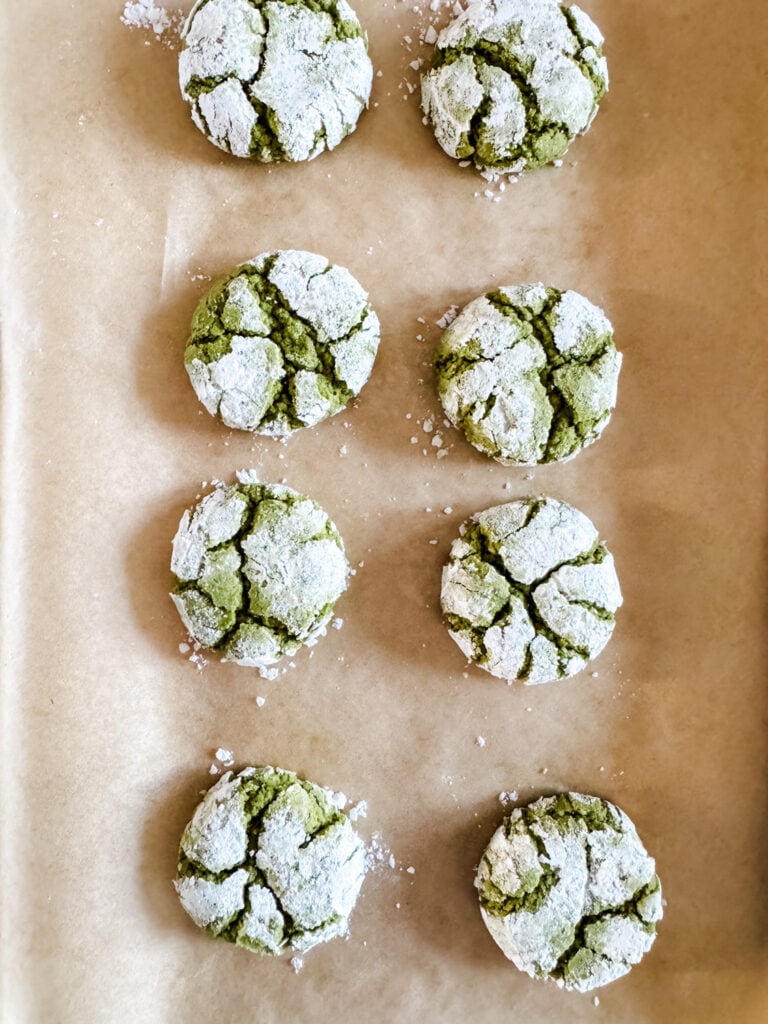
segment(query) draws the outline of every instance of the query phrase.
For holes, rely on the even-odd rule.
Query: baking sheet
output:
[[[606,36],[613,86],[589,136],[576,142],[562,167],[525,176],[496,202],[482,194],[487,184],[441,155],[407,88],[429,6],[356,0],[377,69],[372,108],[342,147],[305,166],[256,167],[218,153],[193,127],[178,93],[171,38],[125,27],[120,0],[30,0],[2,10],[4,193],[2,441],[2,1020],[12,1022],[302,1021],[547,1022],[758,1022],[768,1015],[765,912],[766,802],[765,566],[766,506],[764,147],[755,133],[766,98],[757,74],[765,43],[759,6],[745,0],[587,4]],[[369,804],[360,830],[393,855],[367,877],[349,938],[312,951],[300,973],[204,937],[181,912],[172,888],[177,844],[219,746],[233,749],[238,764],[278,763]],[[506,962],[483,928],[472,891],[473,868],[502,814],[497,793],[517,789],[522,800],[563,788],[599,793],[626,809],[656,859],[668,905],[656,945],[639,968],[592,999],[531,981]],[[181,365],[189,317],[209,278],[262,250],[306,247],[348,267],[368,289],[384,325],[379,361],[355,408],[283,445],[229,432],[200,409]],[[314,496],[337,522],[358,572],[336,609],[345,622],[274,683],[215,659],[200,669],[178,650],[184,633],[167,594],[170,542],[180,515],[209,482],[247,466]],[[608,310],[624,357],[618,411],[602,440],[568,465],[512,471],[488,462],[442,424],[427,363],[440,315],[494,285],[539,279],[582,291]],[[551,493],[590,514],[615,555],[626,599],[612,643],[591,668],[572,681],[534,688],[512,688],[466,665],[439,620],[439,570],[462,520],[476,510],[525,493]],[[440,460],[422,421],[433,417],[449,454]]]

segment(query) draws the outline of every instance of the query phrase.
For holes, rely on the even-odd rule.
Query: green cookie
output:
[[[332,149],[353,131],[370,95],[373,73],[365,34],[354,11],[345,0],[197,0],[182,32],[183,48],[179,57],[179,78],[182,95],[191,106],[193,121],[214,145],[234,155],[264,162],[310,160],[326,149]]]
[[[576,793],[561,793],[513,810],[493,836],[480,862],[475,881],[484,923],[503,952],[521,970],[536,978],[552,979],[565,988],[583,992],[608,984],[627,973],[654,944],[657,923],[663,914],[660,882],[652,858],[647,854],[629,817],[608,801]]]
[[[367,302],[367,294],[347,269],[329,264],[324,257],[304,251],[288,250],[263,254],[215,282],[195,310],[184,363],[198,398],[212,415],[218,415],[227,426],[270,436],[285,436],[304,426],[313,426],[340,411],[359,393],[371,373],[379,343],[379,320]]]
[[[334,604],[346,588],[349,569],[341,537],[326,513],[312,500],[283,485],[260,483],[249,473],[240,473],[236,484],[219,487],[184,514],[173,542],[171,568],[177,580],[172,598],[191,637],[204,647],[216,649],[229,661],[261,669],[297,652],[302,645],[314,645],[332,616]]]
[[[577,6],[561,4],[553,0],[484,0],[472,4],[439,34],[431,69],[422,76],[422,107],[440,146],[452,158],[472,160],[478,169],[502,173],[515,173],[561,159],[575,136],[587,132],[608,85],[608,68],[602,53],[603,36],[588,16]]]
[[[365,847],[344,813],[332,804],[330,792],[283,769],[268,767],[243,769],[236,777],[228,771],[206,794],[183,833],[175,886],[183,907],[196,924],[210,934],[261,954],[276,955],[286,950],[303,952],[318,944],[347,933],[349,919],[365,875]]]
[[[617,385],[622,358],[614,346],[612,326],[603,312],[577,292],[536,285],[507,286],[471,301],[444,333],[435,358],[438,391],[447,416],[477,449],[505,464],[531,465],[569,459],[596,440],[607,426],[616,403]]]
[[[490,508],[473,516],[461,527],[461,535],[453,544],[442,577],[441,602],[450,635],[469,659],[496,677],[531,684],[548,682],[577,673],[604,649],[614,630],[616,610],[623,602],[613,560],[589,519],[575,508],[551,498],[527,498]]]

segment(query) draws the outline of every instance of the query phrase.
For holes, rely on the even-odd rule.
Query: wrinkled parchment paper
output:
[[[440,153],[409,89],[430,5],[357,0],[377,69],[372,107],[342,147],[305,166],[256,167],[218,152],[196,131],[178,94],[172,39],[121,24],[122,0],[32,0],[3,6],[2,525],[2,1020],[20,1022],[454,1022],[759,1022],[768,1016],[766,941],[765,412],[765,239],[764,225],[760,4],[685,0],[587,4],[605,33],[613,85],[590,134],[574,144],[562,168],[534,173],[500,191]],[[392,851],[365,882],[349,938],[312,951],[300,973],[201,935],[180,909],[171,885],[180,831],[198,800],[217,746],[233,750],[237,764],[278,763],[369,804],[360,830]],[[592,999],[529,980],[506,962],[481,923],[472,886],[473,868],[502,814],[498,792],[516,790],[522,800],[564,788],[601,794],[627,810],[657,862],[668,905],[655,947],[639,968]],[[368,290],[384,325],[378,364],[356,407],[283,445],[227,431],[199,407],[181,364],[189,317],[209,278],[263,250],[306,247],[350,268]],[[338,524],[357,574],[336,610],[345,622],[275,682],[212,658],[201,670],[178,647],[187,639],[167,594],[170,542],[181,514],[209,482],[245,466],[314,496]],[[625,358],[618,409],[604,437],[572,463],[529,471],[496,466],[442,424],[428,363],[442,313],[493,286],[537,279],[580,290],[607,309]],[[612,642],[586,672],[570,682],[517,689],[467,666],[439,620],[439,570],[462,520],[476,510],[532,492],[573,502],[593,519],[615,555],[626,598]]]

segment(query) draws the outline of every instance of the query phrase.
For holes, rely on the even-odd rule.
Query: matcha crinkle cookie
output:
[[[365,34],[356,15],[345,0],[197,0],[182,31],[183,46],[179,59],[179,77],[182,94],[191,107],[193,121],[212,143],[236,156],[261,161],[304,161],[338,145],[353,130],[369,99],[373,73]]]
[[[527,498],[492,507],[474,515],[463,525],[442,573],[441,606],[452,638],[469,659],[498,678],[531,684],[548,682],[577,673],[605,647],[611,637],[622,598],[613,560],[589,518],[568,504],[551,498]]]
[[[628,973],[654,944],[657,924],[663,914],[660,882],[652,859],[647,853],[628,815],[606,800],[573,792],[542,798],[514,810],[494,834],[484,854],[475,879],[483,920],[500,949],[519,969],[536,978],[551,979],[567,989],[584,992],[607,984]]]
[[[578,293],[535,284],[503,287],[471,301],[445,331],[436,353],[435,366],[439,395],[447,417],[477,449],[503,463],[529,465],[569,459],[598,438],[609,421],[615,405],[622,358],[614,345],[612,325],[602,310]]]
[[[345,933],[365,874],[365,847],[346,815],[333,804],[330,792],[283,769],[268,767],[248,767],[235,776],[227,771],[207,793],[184,831],[179,852],[178,877],[174,883],[182,905],[194,922],[208,933],[258,953],[276,955],[286,950],[301,952]]]
[[[315,502],[284,485],[260,483],[251,473],[242,472],[235,484],[219,486],[183,516],[173,543],[171,566],[177,582],[171,596],[191,637],[205,647],[218,650],[226,660],[245,666],[264,668],[316,641],[332,616],[334,604],[346,588],[349,571],[342,540],[334,523]]]
[[[441,148],[456,159],[471,159],[478,169],[504,173],[514,173],[562,158],[574,137],[587,131],[608,88],[608,68],[602,53],[603,36],[590,18],[576,5],[559,4],[556,0],[485,0],[473,3],[438,35],[431,69],[422,76],[422,107]]]
[[[371,374],[380,338],[379,319],[369,305],[366,292],[346,268],[330,264],[324,257],[306,251],[286,250],[262,254],[215,282],[196,308],[185,353],[185,366],[197,396],[211,414],[218,415],[227,426],[270,436],[285,436],[302,427],[313,426],[343,409],[360,391]]]

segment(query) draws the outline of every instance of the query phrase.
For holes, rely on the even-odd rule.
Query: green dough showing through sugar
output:
[[[204,647],[211,648],[240,665],[264,668],[314,642],[324,633],[336,601],[346,588],[349,569],[341,538],[334,524],[314,501],[283,485],[259,483],[250,473],[240,473],[236,484],[218,487],[183,516],[173,544],[171,567],[177,582],[171,596],[191,637]]]
[[[313,426],[342,410],[360,391],[370,376],[378,348],[380,333],[379,320],[367,301],[367,294],[346,268],[332,265],[322,256],[295,249],[266,253],[238,267],[214,283],[195,310],[185,354],[185,366],[197,396],[210,413],[218,416],[227,426],[270,436],[285,436],[302,427]]]
[[[601,436],[615,407],[622,357],[614,345],[612,325],[602,310],[577,292],[560,290],[540,284],[503,287],[471,301],[444,333],[436,353],[435,364],[438,391],[446,415],[478,450],[505,464],[533,465],[570,459]]]
[[[262,162],[311,160],[326,149],[331,150],[355,129],[359,116],[368,105],[373,74],[365,33],[354,11],[345,0],[197,0],[182,31],[183,46],[179,58],[179,81],[183,97],[190,104],[193,122],[214,145],[234,155]]]
[[[554,980],[565,988],[584,992],[609,983],[627,973],[652,946],[663,913],[660,883],[653,859],[647,854],[629,817],[613,804],[599,798],[575,793],[563,793],[514,809],[491,839],[477,870],[475,882],[485,925],[506,956],[530,976]]]
[[[589,519],[573,507],[550,498],[526,498],[488,509],[476,514],[462,526],[459,538],[454,541],[442,576],[441,605],[451,637],[470,660],[496,677],[529,684],[549,682],[578,673],[606,647],[615,627],[615,613],[623,601],[612,557]]]
[[[285,770],[268,767],[243,769],[236,777],[229,771],[207,792],[182,836],[175,886],[183,907],[197,925],[212,935],[261,954],[277,955],[288,949],[301,953],[320,943],[345,934],[365,873],[365,848],[346,815],[333,804],[330,792]]]
[[[422,77],[422,106],[427,120],[432,124],[437,141],[447,154],[459,160],[471,160],[479,170],[515,174],[525,169],[539,167],[563,157],[575,137],[587,131],[608,88],[608,68],[602,53],[603,36],[593,21],[577,5],[564,5],[552,0],[485,0],[473,3],[439,33],[431,68]]]

